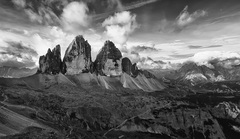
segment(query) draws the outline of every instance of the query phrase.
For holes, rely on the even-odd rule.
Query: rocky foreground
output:
[[[96,84],[85,83],[80,86],[74,86],[64,83],[51,84],[40,89],[30,87],[25,84],[20,84],[12,86],[10,83],[15,81],[11,79],[5,81],[10,85],[1,85],[0,94],[0,117],[0,134],[1,138],[65,138],[102,139],[107,138],[112,139],[124,138],[122,139],[143,138],[141,139],[150,138],[174,138],[219,138],[223,139],[226,138],[237,139],[240,135],[240,125],[239,94],[230,95],[222,94],[197,94],[185,87],[176,85],[173,88],[170,84],[165,90],[150,93],[139,90],[121,89],[113,91],[102,87]]]
[[[148,71],[138,69],[136,64],[132,64],[128,58],[122,58],[121,53],[112,42],[107,41],[99,53],[94,63],[91,58],[90,48],[88,42],[84,40],[82,36],[77,36],[70,45],[66,52],[63,60],[61,59],[60,46],[48,51],[46,55],[40,57],[39,64],[40,65],[37,74],[27,77],[18,79],[14,78],[10,79],[0,78],[0,137],[5,139],[20,138],[43,139],[41,138],[72,139],[138,139],[179,139],[183,138],[210,139],[239,139],[240,135],[240,115],[239,96],[238,92],[230,93],[224,92],[209,92],[195,89],[183,84],[169,81],[161,81]]]

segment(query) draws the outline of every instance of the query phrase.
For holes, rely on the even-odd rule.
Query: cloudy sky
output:
[[[240,21],[240,0],[0,0],[0,66],[29,67],[36,67],[38,62],[38,57],[46,53],[48,48],[52,48],[59,44],[61,45],[62,53],[62,58],[66,49],[76,35],[83,35],[88,41],[92,47],[93,60],[106,40],[112,40],[125,56],[130,57],[133,62],[138,62],[145,59],[157,61],[179,61],[190,58],[194,60],[205,60],[214,57],[239,57],[240,47],[240,29],[239,25]]]

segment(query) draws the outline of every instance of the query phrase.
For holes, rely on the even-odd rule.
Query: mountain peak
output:
[[[68,47],[65,53],[65,55],[63,61],[65,67],[64,74],[66,71],[66,74],[78,74],[83,72],[87,72],[90,70],[90,66],[92,62],[91,55],[91,48],[90,44],[86,41],[85,40],[82,35],[79,35],[75,37],[75,38],[72,42]]]
[[[108,40],[108,41],[105,42],[104,45],[97,56],[95,62],[94,61],[95,68],[96,73],[101,75],[114,76],[120,75],[122,73],[121,62],[122,55],[120,51],[115,45],[114,43]]]
[[[61,72],[62,67],[61,52],[60,45],[57,45],[54,49],[53,48],[51,52],[51,49],[48,49],[47,54],[40,57],[39,62],[39,67],[38,72],[42,73],[53,74],[57,74]]]
[[[80,42],[84,42],[85,40],[83,36],[84,35],[79,35],[75,37],[75,40]]]

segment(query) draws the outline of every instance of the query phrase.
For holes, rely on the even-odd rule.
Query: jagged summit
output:
[[[122,87],[132,89],[140,89],[147,92],[151,92],[161,90],[165,87],[156,80],[156,78],[151,73],[145,70],[138,70],[136,63],[132,65],[131,61],[128,57],[122,58],[122,54],[115,44],[109,40],[104,43],[104,45],[98,54],[95,61],[92,63],[91,52],[91,47],[89,43],[84,39],[82,35],[80,35],[75,37],[75,38],[68,47],[66,51],[62,62],[61,57],[61,53],[60,45],[57,45],[53,50],[49,49],[46,55],[40,57],[39,64],[39,68],[38,73],[50,74],[57,75],[53,77],[48,75],[39,75],[39,77],[43,78],[47,76],[51,77],[55,80],[52,82],[60,82],[64,81],[64,83],[72,84],[76,85],[80,83],[91,83],[95,82],[99,85],[107,89],[112,89],[116,90],[117,88]],[[117,77],[115,78],[109,78],[106,76]],[[63,74],[67,75],[69,76],[64,76]],[[91,72],[92,74],[88,73]],[[85,73],[87,74],[80,74]]]
[[[84,38],[82,35],[77,35],[74,39],[70,44],[66,50],[64,57],[62,62],[61,57],[61,49],[59,44],[53,50],[49,49],[48,50],[46,55],[40,57],[39,62],[39,68],[38,73],[55,74],[61,73],[69,75],[73,75],[81,73],[86,73],[88,72],[95,73],[102,76],[119,76],[124,72],[131,76],[135,78],[140,74],[144,75],[148,78],[154,78],[154,76],[150,73],[146,71],[139,70],[136,64],[132,64],[130,59],[126,57],[122,58],[122,53],[115,45],[112,41],[108,40],[104,43],[104,45],[99,52],[94,62],[92,62],[91,53],[91,47],[89,43]]]
[[[92,63],[91,54],[91,47],[89,43],[84,39],[82,35],[78,35],[80,36],[76,36],[75,38],[66,50],[65,55],[63,59],[64,67],[63,73],[70,74],[70,75],[77,74],[84,72],[89,72],[91,63]]]
[[[47,54],[40,57],[39,62],[39,67],[38,72],[41,73],[53,74],[57,74],[61,72],[62,67],[61,52],[60,45],[57,45],[51,52],[51,49],[48,49]]]
[[[104,45],[97,56],[95,61],[94,64],[95,72],[100,75],[112,76],[116,76],[121,75],[122,71],[121,65],[121,61],[122,55],[120,51],[114,44],[114,43],[108,40],[108,41],[105,42]]]
[[[115,45],[112,41],[108,40],[104,43],[104,45],[99,52],[94,62],[92,62],[91,53],[91,47],[89,43],[84,38],[82,35],[77,35],[74,39],[70,44],[66,50],[64,57],[62,62],[61,57],[61,49],[59,44],[53,50],[49,49],[48,50],[46,55],[40,57],[39,62],[39,68],[38,73],[55,74],[61,73],[69,75],[73,75],[81,73],[86,73],[88,72],[95,73],[102,76],[119,76],[124,72],[133,77],[137,77],[139,74],[143,74],[148,78],[155,78],[148,71],[139,70],[136,64],[132,64],[130,59],[126,57],[122,58],[122,53]]]
[[[130,59],[126,57],[125,56],[122,60],[122,71],[128,74],[128,75],[132,75],[132,63]]]

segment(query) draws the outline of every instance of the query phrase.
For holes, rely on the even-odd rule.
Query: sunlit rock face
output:
[[[116,47],[113,42],[109,41],[106,41],[103,47],[100,51],[96,58],[95,62],[94,63],[94,68],[95,72],[99,75],[106,76],[118,76],[122,74],[122,66],[121,61],[122,55],[119,49],[117,48]]]
[[[92,63],[91,54],[91,47],[89,43],[83,38],[84,37],[80,35],[76,37],[69,46],[66,51],[65,54],[63,61],[64,66],[63,71],[63,73],[68,75],[72,75],[76,74],[89,72],[91,63]]]
[[[39,62],[39,66],[38,73],[56,74],[60,73],[62,68],[61,52],[60,45],[58,45],[51,51],[49,48],[47,54],[40,57]]]

